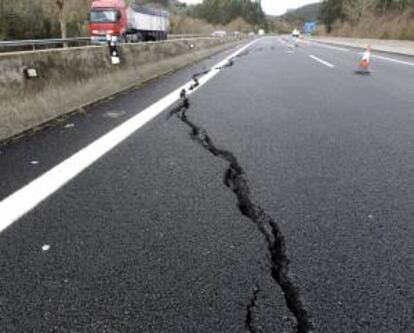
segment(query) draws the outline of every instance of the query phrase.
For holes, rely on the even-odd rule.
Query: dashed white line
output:
[[[278,41],[282,44],[291,48],[292,48],[296,47],[289,42],[283,39],[278,39]]]
[[[336,67],[332,64],[317,57],[313,55],[309,55],[309,57],[322,64],[326,66],[331,68],[335,68]]]
[[[409,62],[395,59],[381,56],[375,55],[371,55],[372,58],[374,58],[386,61],[402,64],[412,66],[414,66],[414,64],[413,62]]]
[[[136,115],[101,137],[45,173],[0,202],[0,232],[32,210],[50,196],[61,188],[87,168],[117,146],[134,133],[169,107],[179,100],[181,91],[190,87],[194,81],[190,81]],[[220,72],[219,68],[226,64],[231,59],[235,57],[249,47],[262,39],[258,39],[244,46],[214,66],[208,74],[199,79],[199,87],[205,84]],[[188,91],[189,95],[193,91]]]
[[[331,49],[332,49],[345,52],[349,52],[351,50],[344,48],[335,46],[327,45],[315,42],[314,43],[312,40],[311,45],[313,45],[326,48]]]

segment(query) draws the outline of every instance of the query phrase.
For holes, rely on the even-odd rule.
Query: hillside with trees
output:
[[[305,22],[312,21],[318,21],[320,16],[320,3],[313,3],[296,9],[290,10],[284,15],[276,16],[268,16],[267,21],[269,31],[281,33],[289,33],[295,28],[299,28],[303,26]]]
[[[280,18],[282,18],[288,21],[298,21],[302,22],[313,21],[317,21],[319,18],[320,14],[321,4],[319,3],[314,3],[312,4],[306,5],[297,9],[291,10],[287,10],[289,11]]]
[[[224,30],[245,32],[256,31],[259,29],[266,29],[267,25],[267,21],[266,16],[261,6],[261,1],[243,0],[204,0],[201,4],[190,6],[185,6],[173,19],[173,23],[179,20],[178,24],[185,26],[185,29],[173,29],[179,33],[188,32],[210,32],[214,30]]]
[[[85,24],[90,6],[90,0],[44,0],[40,1],[26,0],[0,0],[0,38],[5,39],[18,39],[41,38],[59,37],[61,34],[64,35],[78,36],[86,34],[86,26]]]
[[[266,22],[266,16],[262,9],[260,0],[256,2],[248,0],[204,0],[203,3],[192,7],[188,14],[194,17],[203,19],[212,24],[216,24],[227,25],[232,21],[240,18],[252,25],[264,25]]]
[[[326,0],[322,2],[321,11],[321,20],[324,24],[326,33],[342,36],[399,39],[409,39],[414,40],[414,0]]]
[[[92,0],[43,0],[39,1],[29,0],[0,0],[0,39],[24,39],[53,38],[69,36],[87,36],[88,13]],[[205,0],[202,4],[194,6],[187,6],[176,0],[126,0],[126,2],[167,9],[173,14],[171,18],[171,33],[208,33],[216,29],[237,30],[247,32],[252,30],[266,27],[266,17],[262,9],[260,1],[242,0]]]

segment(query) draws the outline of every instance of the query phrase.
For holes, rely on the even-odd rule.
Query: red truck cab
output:
[[[106,42],[106,35],[116,36],[121,39],[126,37],[128,21],[127,14],[127,6],[123,0],[94,0],[92,3],[89,20],[89,29],[92,41],[96,43]]]

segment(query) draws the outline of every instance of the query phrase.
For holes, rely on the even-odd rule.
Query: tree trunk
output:
[[[66,21],[64,15],[64,0],[56,0],[56,5],[58,6],[59,14],[59,20],[61,33],[61,37],[62,39],[66,39],[67,37],[67,26]],[[68,47],[68,43],[64,42],[63,45],[64,48]]]
[[[5,27],[4,26],[4,17],[5,19],[4,10],[4,0],[0,0],[0,36],[1,38],[1,34],[2,34]]]
[[[67,39],[67,25],[64,19],[61,14],[60,20],[61,38],[63,39]],[[64,48],[66,48],[68,47],[68,43],[66,42],[64,42],[63,45]]]
[[[61,37],[62,39],[66,39],[67,37],[67,26],[62,14],[63,13],[60,13],[59,17],[61,33]]]

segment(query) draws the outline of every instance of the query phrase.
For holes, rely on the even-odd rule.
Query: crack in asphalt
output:
[[[229,59],[227,63],[220,67],[215,67],[215,70],[221,70],[226,68],[231,67],[234,65],[234,61],[233,59]]]
[[[235,195],[237,199],[239,211],[254,223],[260,232],[265,238],[270,256],[271,276],[281,289],[283,293],[287,307],[294,317],[296,321],[296,333],[311,333],[314,328],[312,321],[305,308],[303,301],[301,300],[299,288],[294,284],[290,277],[289,270],[289,260],[287,254],[286,243],[283,235],[278,225],[274,219],[268,215],[264,209],[259,205],[254,203],[251,197],[251,191],[244,171],[234,154],[230,151],[221,149],[215,145],[205,129],[188,119],[187,112],[190,108],[190,101],[187,95],[187,91],[183,89],[180,94],[181,103],[170,111],[168,118],[175,115],[186,125],[191,129],[190,137],[198,143],[206,150],[216,157],[220,158],[228,163],[228,167],[225,173],[223,182]],[[192,91],[199,86],[198,77],[209,71],[193,75],[193,79],[194,83],[188,88]],[[254,329],[250,332],[257,332],[251,323],[251,313],[252,307],[249,306],[245,325]],[[234,62],[231,58],[230,61],[219,69],[233,66]],[[257,296],[256,291],[253,300],[255,304]]]
[[[245,327],[248,332],[254,333],[258,333],[261,331],[255,327],[254,322],[254,316],[253,312],[256,307],[257,307],[258,297],[260,290],[259,288],[256,284],[253,290],[253,296],[249,304],[248,305],[247,310],[245,323]]]

